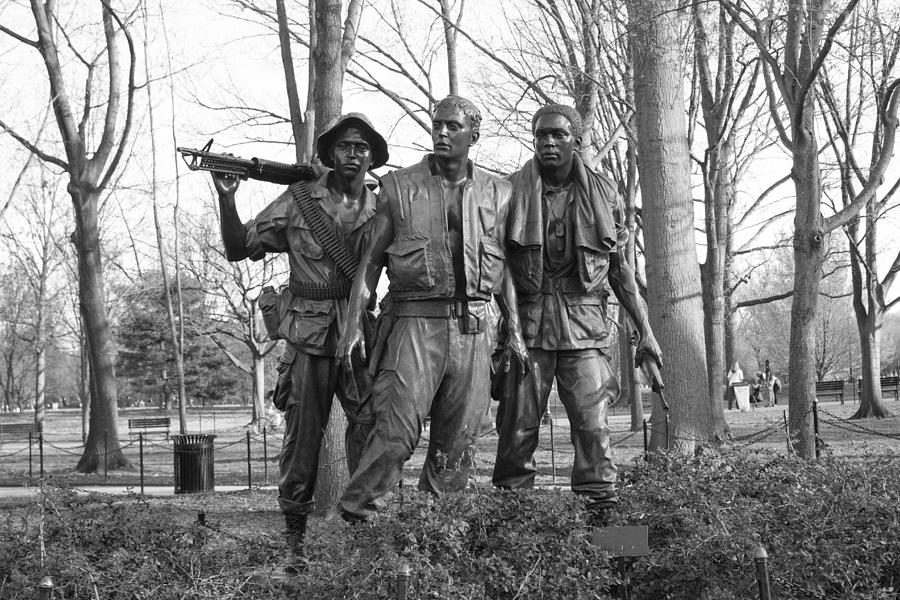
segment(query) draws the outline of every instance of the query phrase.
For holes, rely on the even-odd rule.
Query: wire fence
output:
[[[140,432],[136,438],[113,440],[105,439],[90,451],[101,465],[93,483],[114,483],[122,485],[171,485],[179,465],[188,472],[201,467],[216,474],[219,484],[230,485],[265,486],[276,482],[282,438],[282,430],[263,427],[256,431],[190,435],[191,440],[199,435],[200,444],[178,444],[179,438],[184,436]],[[31,484],[48,474],[70,474],[74,466],[86,453],[83,441],[42,433],[31,433],[26,437],[0,436],[0,478],[5,485]],[[620,417],[611,429],[610,442],[617,461],[621,464],[646,455],[650,447],[668,449],[685,444],[709,444],[709,437],[672,425],[667,415],[652,422],[645,419],[641,428],[635,431]],[[557,484],[567,479],[569,469],[574,461],[574,450],[569,440],[573,432],[561,402],[553,394],[541,428],[535,459],[538,471],[537,483]],[[820,407],[817,401],[813,406],[817,454],[829,446],[828,440],[836,433],[856,439],[868,436],[889,440],[900,440],[900,432],[879,430],[857,421],[846,419]],[[727,434],[725,442],[740,450],[758,447],[793,452],[786,411],[781,414],[771,410],[765,422],[737,435]],[[476,480],[492,472],[496,435],[487,434],[479,442],[479,453],[475,471]],[[427,428],[418,442],[417,451],[407,467],[411,474],[420,467],[429,441]],[[120,469],[123,459],[132,469]],[[115,462],[117,469],[109,469],[109,462]]]

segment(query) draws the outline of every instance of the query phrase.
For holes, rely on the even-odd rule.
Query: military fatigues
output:
[[[371,358],[378,361],[374,387],[375,427],[366,444],[360,465],[338,507],[347,515],[361,518],[370,514],[374,502],[395,487],[401,477],[402,467],[415,450],[426,416],[431,415],[430,443],[418,488],[437,494],[465,487],[474,457],[476,438],[489,401],[490,336],[486,329],[487,303],[501,288],[504,254],[502,246],[510,184],[469,164],[469,178],[462,186],[462,232],[466,297],[456,297],[457,284],[448,235],[448,191],[444,182],[432,170],[427,156],[420,164],[388,174],[383,179],[379,202],[389,204],[395,236],[386,250],[392,329],[384,341],[382,327],[378,329],[379,344],[385,341],[382,355]]]
[[[515,188],[510,203],[508,261],[514,277],[524,340],[529,349],[531,371],[516,391],[501,398],[497,416],[499,441],[492,482],[500,488],[532,488],[535,476],[533,455],[537,447],[541,420],[545,412],[553,379],[568,416],[575,453],[571,480],[572,490],[599,502],[615,501],[616,466],[612,463],[607,419],[608,401],[617,398],[620,387],[610,368],[607,356],[610,344],[605,319],[605,290],[610,252],[627,240],[619,198],[611,183],[586,168],[575,155],[572,184],[556,190],[543,185],[534,159],[510,178]]]
[[[325,252],[300,212],[290,192],[285,192],[245,226],[245,245],[252,260],[259,260],[268,252],[287,252],[290,266],[290,296],[286,298],[279,333],[286,341],[285,350],[279,361],[275,404],[285,410],[285,429],[280,460],[279,505],[285,514],[307,515],[313,508],[313,497],[321,442],[334,395],[338,396],[348,421],[348,427],[345,438],[348,467],[353,472],[374,418],[371,412],[371,381],[365,367],[355,361],[352,374],[346,373],[337,356],[337,342],[346,317],[350,283],[340,272]],[[347,239],[337,221],[333,223],[338,238],[344,241],[354,255],[359,256],[365,244],[366,224],[375,213],[375,196],[367,189],[365,203]],[[311,197],[320,200],[328,197],[327,174],[310,186]]]

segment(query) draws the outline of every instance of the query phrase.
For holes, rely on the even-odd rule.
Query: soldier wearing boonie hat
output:
[[[348,466],[352,474],[375,418],[370,410],[371,380],[364,365],[359,364],[351,371],[343,370],[336,355],[337,341],[346,316],[351,277],[345,271],[341,257],[359,258],[366,238],[366,224],[375,213],[376,197],[364,184],[368,172],[385,164],[389,157],[388,144],[363,113],[349,113],[333,119],[315,143],[319,160],[328,170],[316,181],[295,183],[251,220],[242,224],[234,204],[239,180],[214,173],[213,178],[219,196],[222,236],[228,260],[260,260],[268,253],[287,253],[290,267],[290,284],[272,302],[275,316],[270,336],[287,341],[278,366],[279,375],[273,401],[285,414],[285,429],[280,459],[279,504],[286,518],[288,542],[293,555],[289,562],[301,561],[307,516],[314,508],[313,498],[320,446],[334,395],[338,397],[348,421],[345,443]]]

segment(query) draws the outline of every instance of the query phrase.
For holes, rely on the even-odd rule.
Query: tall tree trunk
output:
[[[131,468],[130,464],[123,454],[119,442],[116,377],[115,379],[115,348],[106,311],[97,209],[99,200],[98,193],[83,190],[73,182],[68,185],[75,210],[76,228],[75,237],[78,259],[80,310],[86,334],[92,372],[92,385],[94,392],[91,397],[90,426],[83,454],[76,467],[76,472],[93,473],[104,463],[102,454],[106,453],[106,465],[108,469]]]
[[[90,430],[91,384],[91,373],[89,353],[86,336],[84,330],[83,321],[79,318],[80,323],[79,348],[79,358],[80,372],[78,392],[81,405],[82,437],[82,443],[86,443],[87,437]]]
[[[297,163],[309,159],[307,149],[309,145],[307,141],[308,135],[305,130],[304,119],[300,104],[290,40],[290,33],[284,0],[276,0],[276,8],[281,56],[287,94],[289,110],[295,142],[295,151]]]
[[[666,390],[671,406],[669,448],[685,454],[693,453],[697,441],[713,437],[714,423],[709,412],[703,332],[700,280],[693,234],[693,209],[681,71],[681,21],[684,15],[675,0],[627,0],[634,61],[636,113],[643,207],[649,314],[653,330],[662,347]],[[653,401],[651,449],[665,448],[664,414],[658,400]]]
[[[35,423],[43,423],[45,417],[46,403],[45,391],[46,375],[46,350],[43,344],[40,344],[35,353]]]
[[[443,21],[444,34],[447,58],[449,93],[451,95],[459,95],[456,52],[456,41],[457,37],[450,11],[449,0],[438,0]]]
[[[252,387],[253,401],[253,419],[251,423],[252,428],[258,431],[261,420],[265,417],[265,360],[263,356],[254,354],[252,360],[252,373],[253,383]]]
[[[151,191],[152,209],[160,266],[166,312],[170,339],[174,355],[179,406],[179,432],[183,434],[187,433],[187,398],[185,380],[183,348],[176,321],[165,253],[165,245],[162,234],[157,195],[157,155],[155,137],[156,132],[155,121],[155,112],[152,93],[153,86],[150,72],[149,57],[151,52],[146,1],[141,3],[144,26],[144,64],[148,80],[146,87],[147,92],[151,150]]]
[[[341,55],[342,34],[341,15],[341,0],[315,0],[317,41],[312,57],[316,74],[315,103],[315,136],[319,136],[331,119],[339,115],[342,109],[342,93],[343,71],[340,60],[335,59]],[[339,402],[332,402],[332,407],[320,450],[315,496],[317,506],[322,507],[335,505],[349,482],[344,447],[344,435],[347,423]]]
[[[789,429],[794,448],[803,458],[813,458],[816,452],[811,409],[815,394],[816,369],[815,364],[815,325],[818,306],[819,284],[825,249],[823,223],[820,206],[822,193],[812,98],[814,89],[810,89],[801,121],[794,125],[794,143],[792,176],[795,185],[796,205],[793,242],[794,272],[789,349],[791,358],[789,365]]]

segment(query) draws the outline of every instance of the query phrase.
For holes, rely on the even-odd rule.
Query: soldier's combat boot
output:
[[[305,558],[304,549],[304,540],[306,532],[308,515],[304,514],[303,515],[291,514],[285,514],[286,530],[286,538],[289,549],[293,557],[301,559]]]
[[[586,499],[585,506],[588,524],[592,527],[606,527],[609,525],[612,512],[618,503],[618,499],[616,495],[611,495],[604,497],[595,497]]]

